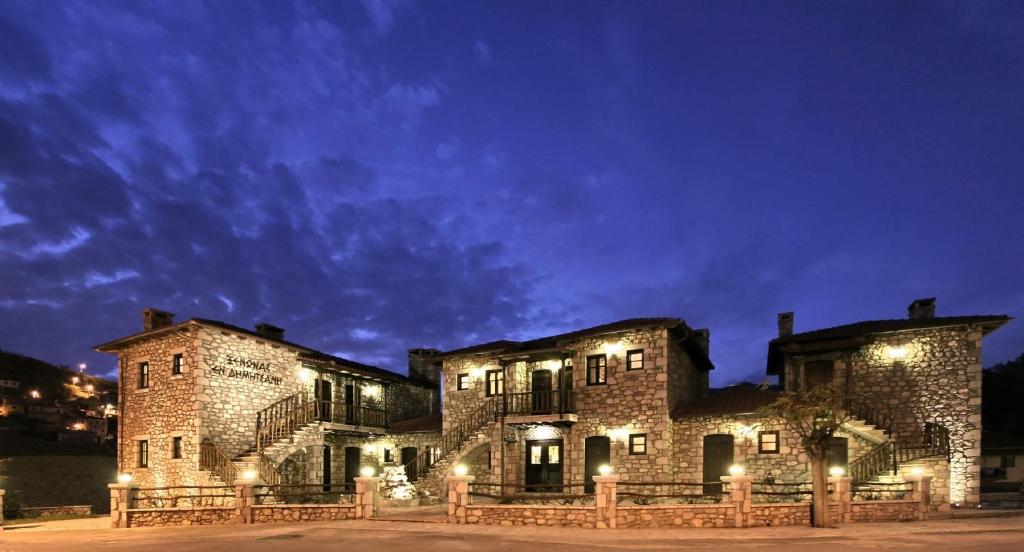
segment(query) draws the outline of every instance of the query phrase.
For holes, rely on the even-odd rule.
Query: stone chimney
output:
[[[794,312],[784,312],[777,315],[778,333],[778,338],[788,337],[793,335],[794,321]]]
[[[164,311],[153,308],[147,308],[142,311],[144,331],[149,331],[173,325],[173,320],[174,314],[169,312]]]
[[[935,318],[935,305],[936,299],[934,298],[927,298],[914,300],[908,307],[909,318],[913,320],[923,320]]]
[[[255,327],[256,333],[266,338],[280,341],[284,339],[284,329],[267,323],[258,323]]]
[[[698,344],[705,355],[709,357],[710,337],[710,333],[709,329],[699,329],[693,330],[692,334],[694,341]]]
[[[432,360],[430,357],[441,352],[440,350],[429,348],[416,348],[407,350],[408,356],[408,373],[410,377],[419,377],[431,382],[439,387],[441,374],[441,362]]]

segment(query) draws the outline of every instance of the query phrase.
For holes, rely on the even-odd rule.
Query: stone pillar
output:
[[[355,477],[354,480],[356,484],[355,495],[355,502],[356,508],[355,513],[357,519],[373,519],[375,511],[375,497],[381,477]]]
[[[458,476],[450,475],[445,478],[448,488],[448,523],[455,523],[466,524],[467,508],[470,503],[469,494],[469,484],[475,480],[475,476]]]
[[[4,522],[3,515],[3,506],[5,491],[4,489],[0,489],[0,531],[3,531]]]
[[[598,475],[592,477],[595,484],[596,524],[596,528],[616,528],[617,506],[617,483],[619,479],[619,474],[602,476]]]
[[[839,477],[834,477],[830,476],[827,481],[832,488],[831,502],[838,505],[837,511],[833,521],[837,523],[842,523],[849,522],[851,517],[851,508],[850,504],[852,499],[852,477],[847,476]]]
[[[735,527],[740,528],[748,526],[752,502],[752,476],[725,476],[721,477],[722,481],[729,484],[730,502],[735,506]]]
[[[918,502],[918,519],[923,520],[927,519],[931,503],[931,497],[930,484],[933,476],[903,474],[904,481],[912,483],[911,496],[911,500]]]
[[[111,528],[128,528],[128,510],[133,508],[134,492],[140,486],[132,483],[123,484],[119,483],[108,484],[111,501],[110,508]]]
[[[234,481],[235,497],[235,518],[234,523],[249,524],[253,523],[254,519],[252,508],[255,504],[254,482],[249,480]]]

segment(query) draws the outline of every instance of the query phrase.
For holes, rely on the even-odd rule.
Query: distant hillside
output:
[[[10,397],[21,397],[27,395],[31,389],[38,390],[43,401],[49,402],[53,401],[68,402],[76,399],[74,391],[70,384],[73,377],[79,377],[79,387],[92,384],[98,396],[108,395],[103,399],[116,401],[116,382],[103,378],[80,374],[70,367],[54,365],[41,360],[0,349],[0,379],[18,380],[22,385],[17,389],[4,389],[3,393]]]

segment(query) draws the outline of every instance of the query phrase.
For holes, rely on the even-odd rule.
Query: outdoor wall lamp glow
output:
[[[620,353],[621,353],[624,348],[623,342],[612,342],[608,343],[605,343],[603,348],[606,355],[611,356],[615,356]]]
[[[743,476],[745,473],[745,468],[741,465],[737,464],[733,464],[728,468],[728,472],[730,476]]]
[[[548,360],[543,362],[542,367],[549,370],[556,371],[561,368],[561,362],[557,360]]]
[[[484,369],[481,367],[474,367],[470,373],[472,378],[478,380],[483,378],[485,373]]]
[[[610,430],[608,434],[611,440],[618,441],[627,441],[629,434],[629,430],[625,428],[617,428],[617,429]]]
[[[925,471],[926,470],[922,467],[918,466],[917,467],[913,467],[910,471],[911,475],[916,476],[920,476],[924,475]]]
[[[907,351],[906,347],[902,346],[891,346],[887,348],[887,355],[890,359],[895,360],[901,360],[907,356]]]
[[[241,475],[242,479],[246,481],[254,481],[257,476],[257,471],[250,469],[248,470],[244,470]]]

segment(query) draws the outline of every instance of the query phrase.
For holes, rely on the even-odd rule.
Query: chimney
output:
[[[258,323],[255,327],[256,333],[266,338],[276,340],[283,340],[284,336],[284,329],[267,323]]]
[[[433,361],[430,357],[441,352],[440,350],[429,348],[416,348],[407,350],[408,356],[408,373],[410,377],[418,376],[440,387],[441,365],[440,361]]]
[[[923,320],[935,318],[935,303],[936,299],[934,298],[927,298],[914,300],[908,307],[909,318],[913,320]]]
[[[693,330],[692,334],[694,341],[698,344],[705,355],[709,356],[710,337],[710,333],[709,329],[700,329],[696,330]]]
[[[142,311],[143,317],[143,325],[144,331],[149,331],[173,325],[173,318],[174,314],[169,312],[163,311],[153,308],[147,308]]]
[[[777,315],[778,331],[778,338],[789,337],[793,335],[794,319],[794,312],[784,312]]]

